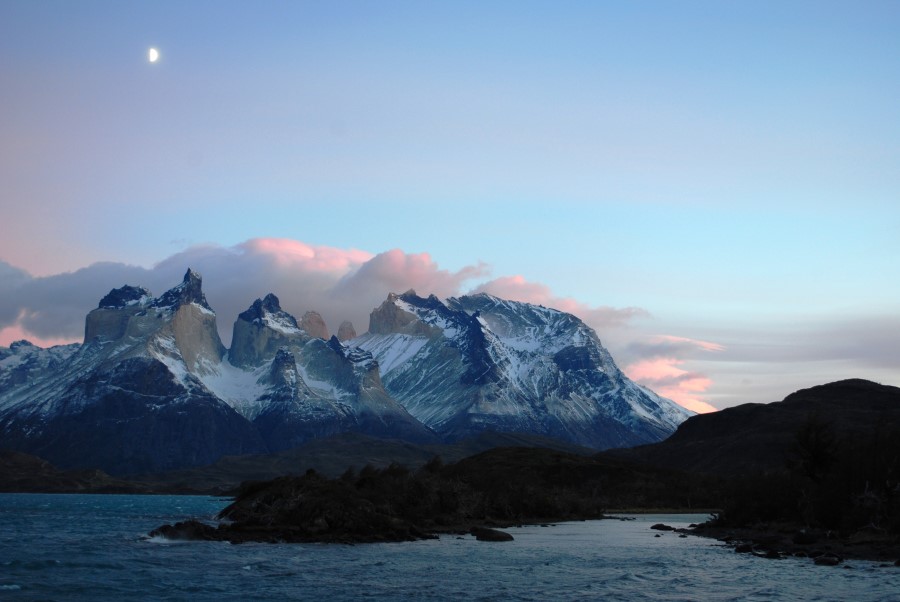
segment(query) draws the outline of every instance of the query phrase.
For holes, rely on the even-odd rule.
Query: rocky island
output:
[[[481,540],[496,541],[509,538],[491,528],[604,518],[605,508],[620,506],[637,494],[652,507],[678,507],[685,496],[701,496],[702,483],[673,471],[636,470],[617,461],[539,448],[497,448],[445,466],[437,456],[416,472],[395,464],[379,470],[370,466],[330,479],[312,470],[301,476],[289,476],[263,482],[244,483],[232,504],[219,513],[220,524],[214,526],[193,520],[157,528],[149,535],[175,539],[231,541],[360,543],[416,540],[436,537],[440,533],[471,533]]]

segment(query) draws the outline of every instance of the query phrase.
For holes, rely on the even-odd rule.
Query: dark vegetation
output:
[[[900,389],[857,380],[840,382],[796,392],[780,403],[757,407],[739,407],[740,421],[728,416],[729,410],[687,422],[690,438],[680,431],[657,449],[634,450],[646,459],[667,451],[667,465],[683,466],[691,456],[721,453],[714,461],[704,461],[702,465],[726,477],[719,506],[723,509],[701,532],[739,542],[747,540],[770,556],[785,552],[808,554],[830,550],[837,555],[896,560],[900,555]],[[742,443],[744,453],[733,456],[733,442],[723,442],[723,435],[732,434]],[[730,457],[732,474],[727,473]]]
[[[19,452],[0,450],[0,492],[80,493],[148,493],[150,489],[140,484],[115,478],[100,470],[78,470],[62,471],[47,461],[35,456]]]
[[[395,464],[379,470],[368,465],[359,471],[348,470],[341,477],[329,479],[311,470],[301,477],[284,477],[271,481],[244,484],[234,501],[219,517],[229,521],[214,528],[194,522],[162,527],[152,533],[172,538],[227,540],[232,541],[347,542],[402,541],[431,537],[440,532],[466,532],[483,527],[602,518],[609,505],[636,499],[626,492],[640,491],[640,499],[654,507],[674,507],[693,497],[705,502],[703,482],[685,475],[648,469],[634,470],[620,463],[546,449],[497,448],[446,466],[437,456],[416,472]]]
[[[747,526],[761,522],[797,524],[806,529],[828,530],[848,536],[861,530],[897,538],[900,534],[900,425],[880,424],[865,438],[853,439],[838,435],[833,424],[814,414],[797,431],[791,444],[784,469],[745,475],[732,481],[723,500],[723,511],[717,520],[720,525]]]

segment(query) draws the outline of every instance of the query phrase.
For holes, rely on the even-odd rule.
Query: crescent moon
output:
[[[148,59],[150,63],[154,63],[158,61],[159,57],[159,53],[157,49],[155,48],[150,48],[148,52]]]

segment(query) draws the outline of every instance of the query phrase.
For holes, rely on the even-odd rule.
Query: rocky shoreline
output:
[[[879,562],[886,566],[900,566],[900,542],[897,537],[872,529],[862,529],[847,535],[825,530],[807,529],[795,524],[759,525],[752,527],[732,527],[718,526],[713,523],[703,523],[687,529],[674,530],[680,533],[715,539],[733,548],[736,553],[744,553],[767,559],[780,559],[788,557],[810,558],[815,564],[829,566],[846,566],[844,561],[853,559]]]
[[[423,531],[416,526],[400,521],[381,522],[377,520],[364,526],[358,525],[354,528],[330,529],[328,525],[320,524],[311,529],[295,525],[259,525],[224,523],[214,526],[195,520],[190,520],[168,525],[164,525],[150,532],[149,537],[160,537],[173,541],[220,541],[238,544],[253,542],[260,543],[328,543],[333,544],[396,543],[432,539],[438,539],[440,535],[472,535],[477,541],[494,542],[514,541],[514,537],[505,531],[477,524],[467,528],[460,526],[443,528],[432,531]]]

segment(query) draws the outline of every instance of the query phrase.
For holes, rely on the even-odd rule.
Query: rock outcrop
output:
[[[340,324],[337,335],[338,341],[344,342],[356,338],[357,333],[353,325],[350,321],[345,321]]]
[[[329,339],[329,333],[326,325],[321,315],[314,311],[307,311],[302,317],[300,321],[300,328],[313,337],[325,340]]]

